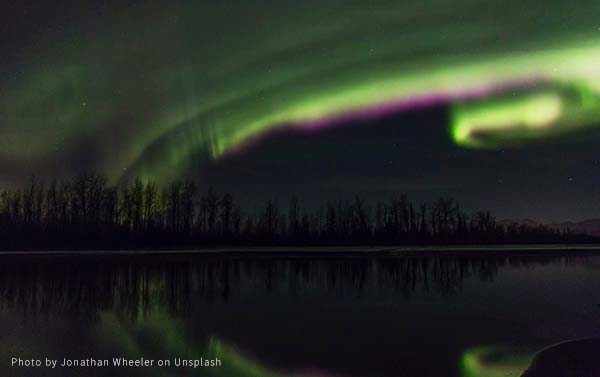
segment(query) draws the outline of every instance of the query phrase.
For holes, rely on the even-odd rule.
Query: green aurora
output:
[[[187,368],[178,370],[174,367],[168,368],[147,368],[140,374],[155,376],[182,376],[247,377],[282,377],[289,375],[269,369],[243,355],[235,348],[226,344],[216,337],[212,336],[205,340],[195,339],[191,340],[186,337],[180,322],[163,312],[157,312],[150,318],[146,318],[134,323],[124,321],[111,313],[102,313],[100,320],[95,328],[95,332],[98,344],[106,346],[123,356],[131,359],[150,358],[155,360],[164,359],[171,360],[176,357],[188,360],[210,359],[219,358],[223,364],[219,367],[207,368]],[[152,346],[144,345],[144,339],[155,339]]]
[[[202,2],[122,7],[110,11],[102,19],[83,19],[24,48],[2,72],[0,99],[0,165],[12,164],[34,171],[40,167],[53,174],[65,171],[63,161],[79,160],[87,168],[102,171],[113,182],[133,176],[162,181],[178,178],[195,165],[238,151],[272,130],[283,127],[310,130],[339,125],[355,119],[375,117],[412,108],[446,104],[450,107],[449,134],[458,145],[468,148],[517,147],[528,141],[566,134],[600,122],[600,2],[585,1],[575,6],[563,1],[440,1],[266,1],[254,2]],[[1,180],[11,181],[7,173]]]
[[[182,376],[247,377],[325,377],[334,375],[322,370],[312,369],[308,371],[280,371],[269,367],[249,357],[235,347],[215,336],[211,336],[206,339],[197,339],[188,337],[181,320],[173,317],[167,313],[158,309],[152,311],[151,315],[139,318],[132,322],[110,312],[101,312],[91,334],[95,348],[106,350],[110,350],[115,357],[125,357],[129,359],[171,359],[178,357],[191,360],[219,358],[222,362],[222,367],[193,369],[188,367],[184,370],[173,368],[144,368],[127,370],[131,375],[150,376]],[[531,363],[533,351],[501,346],[481,346],[465,350],[457,364],[460,377],[519,377]],[[29,338],[10,339],[15,348],[27,350],[27,357],[43,358],[48,355],[60,359],[61,355],[53,350],[51,345],[40,344],[39,339]],[[73,375],[82,369],[72,369]],[[6,352],[13,352],[10,348]]]
[[[532,358],[531,353],[523,353],[509,347],[493,346],[481,346],[466,350],[463,354],[460,363],[460,377],[520,377],[530,364]]]

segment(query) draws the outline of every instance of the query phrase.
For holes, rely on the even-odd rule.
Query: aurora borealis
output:
[[[562,1],[459,1],[452,4],[437,0],[426,2],[292,1],[228,2],[180,2],[159,5],[135,1],[76,6],[65,1],[47,17],[48,9],[15,5],[5,13],[7,37],[0,73],[0,183],[22,182],[31,172],[59,176],[85,168],[105,173],[112,183],[135,176],[164,183],[198,171],[229,156],[242,156],[274,132],[313,133],[405,112],[441,106],[448,110],[448,119],[435,125],[458,150],[494,151],[527,147],[530,142],[554,140],[592,128],[600,122],[600,33],[598,19],[600,5],[590,1],[574,7]]]
[[[509,347],[489,346],[483,347],[476,347],[465,351],[461,359],[461,377],[519,377],[527,368],[531,361],[532,357],[530,356],[531,352],[525,352],[513,349]]]
[[[162,234],[188,245],[177,229],[180,216],[190,241],[231,240],[230,223],[235,222],[236,236],[243,234],[270,235],[288,232],[290,241],[318,232],[332,249],[346,231],[329,231],[333,211],[364,239],[365,217],[393,242],[449,242],[448,223],[460,242],[469,239],[479,210],[490,211],[472,242],[505,241],[493,231],[510,224],[564,224],[570,220],[597,232],[600,222],[600,1],[530,0],[92,0],[8,1],[0,11],[0,195],[9,210],[0,213],[2,241],[16,236],[41,243],[55,236],[75,246],[79,239],[97,239],[114,247],[141,239],[174,250],[176,242],[162,242]],[[24,253],[22,262],[3,259],[0,277],[0,354],[30,353],[41,358],[50,350],[72,354],[119,353],[128,356],[222,357],[228,364],[214,376],[394,376],[397,369],[411,375],[516,376],[527,367],[534,349],[566,339],[600,334],[597,297],[599,261],[588,255],[555,260],[531,248],[521,260],[495,252],[474,259],[443,253],[410,260],[354,255],[296,258],[289,252],[277,261],[274,255],[226,259],[215,253],[202,258],[172,253],[146,263],[149,256],[131,255],[131,261],[110,264],[114,254],[86,263],[88,255],[60,257],[37,263]],[[50,195],[34,195],[65,184],[75,173],[95,172],[107,177],[106,194],[86,198],[86,189],[61,190],[73,216],[50,216]],[[410,213],[404,227],[382,225],[377,200]],[[86,201],[109,203],[100,232],[85,232],[88,215]],[[156,183],[155,198],[135,202],[124,186],[136,178]],[[436,222],[431,205],[447,197],[457,220]],[[167,207],[168,183],[182,179],[195,181],[195,197],[188,185]],[[299,238],[289,199],[297,196],[304,233]],[[275,219],[282,232],[262,232],[264,219]],[[199,209],[210,201],[212,221],[203,222]],[[41,176],[38,186],[28,185],[33,174]],[[134,213],[144,202],[149,204],[143,216]],[[196,223],[198,238],[187,224]]]

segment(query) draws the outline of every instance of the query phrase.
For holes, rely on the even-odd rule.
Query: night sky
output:
[[[377,199],[404,191],[417,201],[429,201],[439,196],[455,196],[467,210],[490,209],[500,218],[529,218],[545,221],[577,220],[600,216],[600,80],[600,2],[583,2],[506,0],[466,1],[315,1],[145,1],[67,1],[57,2],[17,1],[3,3],[0,24],[0,185],[19,186],[33,173],[48,177],[65,177],[82,170],[98,170],[114,184],[136,177],[161,183],[185,177],[194,177],[203,186],[232,191],[248,203],[273,195],[283,201],[294,191],[308,202],[349,197],[354,193]]]

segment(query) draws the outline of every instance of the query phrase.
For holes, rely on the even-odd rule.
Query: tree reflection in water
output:
[[[39,256],[5,257],[0,267],[0,310],[17,310],[22,313],[25,320],[34,320],[41,316],[67,316],[73,320],[95,320],[102,311],[114,311],[133,320],[145,317],[149,312],[157,309],[168,311],[171,315],[184,317],[197,305],[208,302],[225,301],[248,292],[270,295],[309,295],[314,292],[336,295],[397,295],[401,298],[409,298],[417,289],[444,295],[460,294],[465,279],[472,278],[491,282],[503,268],[526,268],[553,263],[569,264],[574,257],[541,255],[537,256],[501,255],[474,255],[426,254],[428,255],[374,256],[361,255],[350,257],[322,256],[306,257],[225,255],[219,257],[202,255],[108,256],[77,256],[49,257]]]
[[[204,254],[71,256],[0,256],[0,315],[5,314],[4,330],[16,327],[0,341],[0,354],[22,353],[26,356],[83,357],[94,355],[158,358],[179,357],[220,357],[227,367],[207,374],[206,370],[191,371],[183,375],[253,377],[278,376],[326,376],[326,371],[313,369],[311,356],[324,352],[330,358],[344,359],[345,354],[327,350],[307,354],[289,366],[266,352],[255,353],[265,342],[247,342],[254,336],[273,337],[274,341],[288,341],[287,335],[279,336],[276,332],[285,331],[293,321],[303,320],[307,314],[338,310],[323,320],[312,334],[291,333],[292,339],[305,346],[330,336],[339,336],[347,324],[359,323],[362,327],[385,328],[389,322],[376,323],[377,318],[398,319],[401,323],[412,317],[431,312],[435,307],[415,299],[433,296],[446,297],[439,304],[445,305],[464,292],[467,299],[474,285],[491,281],[514,270],[561,264],[576,265],[587,259],[586,255],[538,253],[534,255],[503,254],[496,252],[474,254],[436,253],[416,253],[399,255],[358,253],[344,256],[330,253],[280,254]],[[435,374],[452,375],[453,370],[469,377],[522,370],[530,354],[511,348],[502,349],[503,359],[497,358],[499,348],[475,348],[464,351],[465,342],[452,342],[456,356],[436,355]],[[393,342],[398,348],[388,351],[416,359],[413,363],[403,367],[414,371],[423,370],[419,364],[430,350],[428,342],[441,334],[433,319],[415,323],[415,331],[410,330],[410,323],[395,327],[387,342],[398,336],[407,336],[402,342]],[[181,375],[181,370],[123,370],[110,368],[101,372],[81,369],[57,370],[57,376],[150,376]],[[380,298],[385,305],[381,311],[372,311],[371,316],[387,311],[390,303],[411,300],[401,307],[406,316],[368,317],[351,317]],[[356,375],[349,370],[338,371],[339,364],[314,359],[315,365],[335,371],[336,375]],[[369,341],[369,328],[350,335],[356,342]],[[214,319],[219,317],[227,326],[238,317],[241,324],[229,332]],[[332,332],[327,331],[336,315],[341,315],[342,324]],[[264,311],[249,314],[237,311],[253,304]],[[281,320],[278,324],[269,322],[256,331],[249,329],[262,320],[272,321]],[[462,326],[462,313],[456,321],[450,315],[447,326]],[[281,307],[302,312],[288,319]],[[471,337],[469,347],[479,345],[479,337]],[[377,354],[370,353],[374,360],[390,360]],[[230,335],[239,330],[247,335],[238,338]],[[213,323],[205,327],[202,320],[213,317]],[[413,345],[414,336],[428,340]],[[257,313],[269,313],[267,318],[255,317]],[[315,310],[313,298],[321,300]],[[445,336],[452,336],[455,331],[444,331]],[[0,376],[8,371],[0,365]],[[333,303],[345,303],[341,310]],[[373,352],[387,352],[385,346]],[[475,331],[488,325],[481,322]],[[261,333],[272,327],[273,333]],[[345,311],[350,312],[344,323]]]

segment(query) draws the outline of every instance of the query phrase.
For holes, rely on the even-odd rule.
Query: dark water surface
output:
[[[572,338],[600,336],[600,257],[569,253],[535,253],[466,253],[354,254],[347,256],[337,254],[200,254],[101,256],[0,256],[0,375],[7,376],[346,376],[450,376],[476,377],[517,376],[527,365],[534,349]],[[112,361],[113,357],[160,359],[221,360],[222,367],[79,367],[57,368],[11,366],[12,357],[27,359],[104,359]]]

